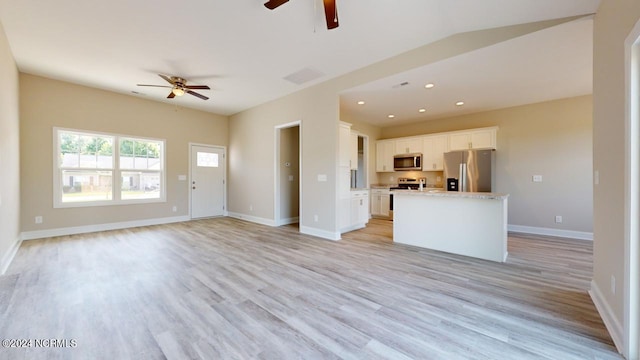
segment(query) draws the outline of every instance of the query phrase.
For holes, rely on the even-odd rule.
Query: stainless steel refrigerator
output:
[[[472,192],[494,192],[495,154],[495,150],[464,150],[449,152],[444,154],[444,176],[446,183],[446,189],[449,191]]]

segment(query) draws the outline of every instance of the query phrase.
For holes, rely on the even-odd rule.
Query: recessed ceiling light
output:
[[[358,101],[357,104],[360,105],[364,105],[365,103],[365,101]]]
[[[422,113],[426,112],[426,109],[422,108],[418,110],[421,114]]]
[[[387,116],[389,117],[387,118],[393,118],[396,116],[392,114],[391,114]]]
[[[458,101],[457,103],[456,101],[456,106],[460,106],[464,105],[464,102],[462,101]]]
[[[425,85],[425,88],[430,89],[434,87],[435,85],[433,83],[429,83]]]

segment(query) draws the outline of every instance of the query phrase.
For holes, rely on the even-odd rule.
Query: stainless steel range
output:
[[[397,186],[390,187],[390,191],[397,190],[418,190],[421,182],[422,182],[423,186],[426,185],[426,180],[425,176],[420,178],[398,178],[398,182]],[[393,192],[390,195],[389,207],[390,206],[389,212],[389,216],[393,219]]]

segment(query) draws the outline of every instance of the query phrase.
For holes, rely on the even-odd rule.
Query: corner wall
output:
[[[640,3],[636,0],[618,0],[616,1],[602,1],[594,20],[594,108],[594,152],[593,167],[595,171],[599,171],[599,185],[594,185],[594,272],[592,286],[592,296],[619,349],[622,345],[624,318],[625,249],[625,144],[626,140],[625,119],[625,40],[635,24],[640,18]]]
[[[131,225],[186,220],[189,214],[189,187],[187,181],[178,181],[178,175],[189,175],[189,142],[226,146],[228,142],[228,121],[227,117],[87,87],[27,74],[20,74],[21,147],[21,200],[22,230],[26,238],[47,236],[57,229],[87,229],[105,224],[126,223]],[[53,127],[57,127],[166,139],[166,161],[167,201],[163,203],[99,206],[71,208],[53,208]],[[34,216],[43,216],[43,224],[34,224]],[[173,206],[177,206],[177,212],[172,211]]]
[[[4,273],[20,244],[20,185],[19,102],[19,73],[3,28],[0,23],[0,80],[0,129],[0,275]]]

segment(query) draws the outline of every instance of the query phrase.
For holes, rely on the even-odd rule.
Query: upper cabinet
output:
[[[351,138],[351,124],[340,122],[339,125],[339,166],[350,167],[351,153],[350,155],[351,148],[350,144]]]
[[[475,129],[401,138],[378,140],[376,143],[376,172],[389,172],[393,171],[393,156],[398,154],[423,153],[423,171],[443,171],[443,154],[449,151],[476,149],[497,149],[496,139],[498,127],[488,127]]]
[[[447,135],[433,135],[429,136],[423,136],[423,171],[441,171],[444,169],[443,164],[443,155],[447,150],[447,142],[448,138]]]
[[[496,138],[497,128],[493,127],[494,128],[486,128],[450,133],[448,137],[449,139],[449,151],[476,149],[496,149]]]
[[[350,149],[349,148],[350,154],[350,169],[353,170],[358,170],[358,134],[354,132],[351,132],[350,135],[349,145]]]
[[[390,172],[394,171],[393,166],[393,157],[395,154],[395,141],[391,140],[378,140],[376,143],[376,172]]]
[[[423,137],[414,137],[412,138],[403,138],[395,140],[395,151],[394,155],[402,154],[421,153],[423,152]]]

